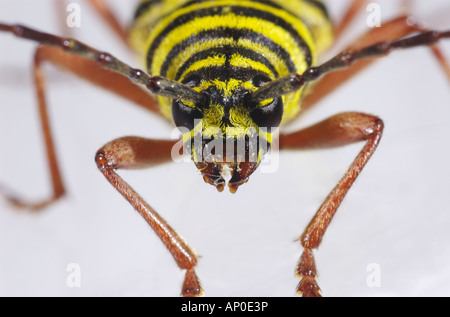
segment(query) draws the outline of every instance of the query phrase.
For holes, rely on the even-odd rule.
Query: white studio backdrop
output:
[[[450,155],[448,133],[450,110],[450,90],[444,74],[426,47],[391,54],[347,83],[290,126],[290,130],[307,126],[339,112],[360,111],[378,115],[385,121],[385,130],[381,144],[343,203],[315,254],[323,296],[446,296],[450,294],[450,234],[448,230],[450,215],[447,196],[450,190]],[[168,252],[144,221],[95,168],[94,155],[98,148],[114,138],[129,135],[167,139],[173,129],[170,124],[130,103],[51,66],[46,66],[48,102],[55,142],[68,196],[37,214],[14,210],[4,200],[0,200],[0,296],[179,296],[184,273],[179,270]],[[294,269],[302,250],[296,241],[323,200],[343,174],[361,147],[362,143],[338,149],[281,153],[277,173],[263,174],[257,172],[234,195],[228,192],[220,193],[204,182],[193,163],[170,164],[147,170],[119,172],[186,240],[200,256],[197,271],[207,296],[296,296]],[[45,197],[51,191],[39,126],[31,76],[32,55],[36,44],[0,32],[0,184],[6,184],[30,199]],[[61,28],[52,1],[0,0],[0,22],[19,23],[60,35]],[[139,61],[120,43],[84,1],[71,1],[80,4],[82,12],[81,27],[73,29],[73,37],[139,67]],[[450,29],[448,0],[416,0],[413,12],[432,27]],[[123,22],[130,21],[134,9],[128,1],[109,1]],[[397,1],[379,1],[383,21],[400,14]],[[353,24],[344,44],[366,31],[366,12]],[[332,18],[340,17],[348,1],[328,1]],[[75,288],[69,283],[72,269],[80,270],[80,286]],[[440,45],[450,61],[450,39]]]

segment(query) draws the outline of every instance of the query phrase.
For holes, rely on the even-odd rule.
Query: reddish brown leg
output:
[[[335,39],[339,39],[348,27],[358,14],[362,11],[364,7],[368,2],[367,0],[352,0],[352,1],[346,12],[343,17],[339,23],[335,25],[334,31]]]
[[[14,206],[22,208],[27,208],[33,210],[39,210],[52,203],[64,195],[65,191],[57,161],[54,147],[47,110],[44,90],[45,80],[41,66],[41,58],[38,50],[35,55],[34,60],[34,79],[38,104],[39,113],[48,162],[52,185],[53,192],[50,198],[42,200],[43,201],[32,203],[26,202],[15,195],[11,194],[9,190],[1,189],[5,191],[4,195]]]
[[[57,19],[58,25],[59,23],[58,28],[60,35],[69,36],[73,37],[72,36],[72,29],[67,26],[67,11],[66,11],[68,3],[64,0],[53,0],[54,4],[54,12]]]
[[[159,115],[159,108],[156,100],[146,90],[130,81],[130,79],[119,73],[110,71],[97,62],[71,53],[54,46],[40,46],[36,53],[39,63],[48,62],[62,69],[70,72],[102,88],[110,91],[134,103]]]
[[[146,139],[134,137],[125,137],[113,141],[107,144],[98,151],[96,155],[96,162],[98,167],[107,179],[122,195],[144,218],[169,250],[180,269],[187,269],[182,289],[182,296],[198,296],[202,294],[202,290],[194,269],[197,263],[197,256],[184,241],[151,206],[146,203],[115,171],[117,169],[127,169],[147,167],[164,162],[170,161],[171,157],[171,150],[176,141],[169,141]]]
[[[75,40],[67,39],[41,32],[19,25],[0,24],[0,31],[9,32],[17,36],[54,46],[41,46],[37,51],[35,60],[36,86],[38,91],[44,134],[50,142],[47,142],[47,152],[55,190],[62,188],[62,183],[52,143],[43,91],[44,83],[40,65],[44,61],[48,61],[60,67],[71,71],[78,75],[104,87],[149,109],[155,111],[157,105],[148,93],[156,93],[173,98],[181,98],[192,101],[202,97],[198,92],[183,85],[157,76],[151,77],[141,70],[133,68],[107,53],[99,51]],[[153,229],[170,251],[179,267],[187,270],[182,290],[182,296],[196,296],[202,293],[199,281],[194,270],[197,260],[196,255],[169,225],[117,174],[114,169],[139,168],[151,166],[169,161],[171,157],[171,149],[177,141],[152,140],[133,137],[127,137],[112,141],[99,150],[96,156],[96,162],[99,168],[107,179],[139,212]],[[43,203],[35,204],[20,203],[30,208],[40,208],[56,200],[62,194],[57,194]],[[20,200],[12,200],[16,203]]]
[[[375,150],[379,143],[383,128],[383,122],[377,117],[360,113],[351,112],[336,115],[308,128],[289,134],[280,134],[280,149],[296,149],[327,148],[341,146],[360,141],[367,141],[343,177],[325,200],[299,239],[304,250],[297,267],[296,273],[302,278],[298,286],[298,292],[307,297],[320,296],[320,289],[316,281],[317,273],[312,250],[318,248],[327,228],[346,194]]]
[[[86,0],[99,15],[117,36],[120,40],[128,46],[128,29],[123,27],[118,20],[112,9],[102,0]],[[73,29],[67,26],[66,18],[67,14],[67,6],[70,2],[67,0],[53,0],[56,14],[58,16],[59,28],[61,32],[57,32],[61,35],[73,37]]]
[[[353,21],[367,6],[369,2],[368,0],[352,0],[342,18],[339,22],[335,24],[334,29],[334,35],[336,40],[338,40],[348,28]],[[411,12],[414,12],[412,6],[411,0],[401,0],[400,7],[402,14],[407,15]]]
[[[304,111],[316,104],[324,97],[328,95],[347,81],[375,62],[376,58],[366,58],[356,62],[350,67],[324,75],[313,87],[310,94],[306,95],[302,104],[302,110]],[[411,18],[407,16],[403,16],[384,23],[381,27],[372,29],[357,40],[354,44],[349,47],[346,51],[355,51],[362,48],[370,46],[375,43],[398,39],[416,32],[423,32],[425,31],[419,24],[411,22]],[[450,81],[450,66],[442,53],[436,45],[430,47],[433,54]]]
[[[62,38],[21,26],[0,24],[0,31],[10,32],[17,36],[55,46],[40,46],[35,53],[34,66],[34,76],[40,115],[52,182],[53,192],[49,198],[35,203],[31,203],[19,198],[4,187],[0,188],[0,193],[16,206],[33,210],[38,210],[54,202],[64,194],[64,186],[61,178],[53,145],[48,117],[44,91],[45,82],[41,66],[43,62],[49,62],[59,67],[70,71],[88,80],[136,103],[152,111],[157,112],[157,105],[154,99],[149,95],[149,91],[144,90],[145,85],[158,88],[159,78],[153,79],[140,70],[132,68],[106,53],[95,50],[78,41]]]
[[[156,112],[157,110],[157,105],[153,98],[141,88],[122,75],[106,70],[93,61],[66,52],[56,47],[44,46],[40,46],[35,53],[34,62],[34,71],[33,71],[41,124],[46,150],[47,159],[52,183],[52,193],[50,197],[37,202],[29,202],[5,188],[0,188],[1,192],[5,198],[17,207],[32,210],[39,210],[54,202],[63,196],[65,191],[54,147],[50,124],[47,111],[47,107],[45,95],[45,77],[42,70],[42,62],[49,62],[63,69],[68,70],[98,85],[134,102],[139,105]]]
[[[125,45],[129,47],[128,38],[128,28],[123,27],[120,23],[112,9],[109,6],[104,0],[85,0],[98,14],[110,28],[115,34]],[[55,11],[57,15],[59,24],[59,34],[68,37],[73,37],[73,28],[68,27],[66,19],[67,13],[67,6],[70,2],[67,0],[53,0],[54,2]]]
[[[129,46],[128,39],[128,29],[124,28],[119,22],[116,16],[110,7],[106,4],[104,0],[87,0],[92,6],[100,15],[104,20],[117,35],[127,46]]]

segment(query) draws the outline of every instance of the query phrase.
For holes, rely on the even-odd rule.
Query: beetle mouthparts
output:
[[[203,175],[204,181],[216,187],[219,192],[223,191],[225,187],[226,181],[224,177],[229,178],[228,182],[228,186],[231,193],[235,193],[240,186],[248,181],[250,175],[255,171],[259,164],[260,163],[254,162],[244,162],[224,163],[204,162],[195,163],[196,165]]]

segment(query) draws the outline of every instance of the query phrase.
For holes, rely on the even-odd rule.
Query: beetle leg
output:
[[[147,139],[135,137],[123,137],[115,140],[107,144],[98,151],[95,158],[98,167],[106,178],[134,208],[138,211],[151,227],[169,250],[180,269],[186,269],[186,274],[182,289],[182,296],[198,296],[202,294],[202,290],[194,269],[197,263],[197,256],[184,241],[167,223],[142,197],[115,172],[116,169],[132,169],[146,167],[165,162],[170,161],[171,157],[171,150],[176,141],[170,141]]]
[[[129,47],[128,36],[128,29],[122,26],[111,8],[106,4],[104,0],[87,0],[91,5],[99,14],[103,19],[122,41]]]
[[[53,193],[50,198],[36,203],[29,203],[17,197],[4,187],[0,187],[0,193],[16,206],[35,210],[39,210],[60,198],[65,193],[61,178],[54,149],[48,120],[44,90],[45,83],[41,65],[45,61],[50,62],[61,68],[68,70],[102,87],[112,91],[154,112],[158,112],[158,106],[150,93],[188,100],[198,100],[204,96],[183,85],[157,76],[151,77],[141,70],[133,68],[124,63],[107,53],[99,51],[75,40],[60,37],[50,34],[37,31],[21,25],[10,25],[0,23],[0,31],[9,32],[18,37],[35,41],[43,44],[36,51],[34,62],[35,87],[37,92],[43,133],[47,149],[47,154],[53,185]]]
[[[302,278],[298,286],[298,292],[306,296],[320,296],[320,290],[316,280],[317,272],[314,261],[312,250],[318,248],[327,228],[344,197],[379,144],[383,128],[383,124],[380,118],[370,115],[353,112],[349,112],[336,115],[312,126],[290,134],[281,134],[279,141],[280,149],[298,149],[327,148],[341,146],[360,141],[367,141],[345,174],[325,200],[301,236],[300,240],[304,250],[297,267],[296,273]]]
[[[110,71],[102,66],[97,62],[79,55],[75,55],[71,53],[54,46],[40,45],[36,52],[37,68],[44,62],[48,62],[62,69],[70,72],[100,87],[116,94],[138,105],[159,115],[159,109],[158,104],[155,98],[149,94],[147,90],[133,83],[126,77],[119,73]]]
[[[349,6],[344,14],[342,19],[334,27],[334,35],[336,39],[336,40],[340,38],[345,31],[358,14],[362,11],[364,6],[366,5],[368,1],[366,0],[352,0],[351,4]]]
[[[339,22],[334,24],[334,36],[337,42],[346,31],[350,25],[355,19],[364,9],[367,5],[369,3],[368,0],[352,0],[350,4],[347,8],[344,14]],[[400,0],[400,9],[406,16],[409,12],[413,12],[412,7],[413,7],[412,0]]]
[[[50,124],[47,111],[47,107],[45,95],[45,77],[43,73],[42,66],[42,62],[49,62],[63,69],[67,70],[104,88],[114,92],[119,95],[145,108],[154,112],[158,111],[156,102],[148,93],[138,86],[134,84],[125,77],[119,74],[106,70],[93,61],[66,52],[58,48],[49,46],[40,46],[36,51],[34,58],[34,67],[33,71],[40,118],[46,150],[47,159],[51,178],[53,191],[50,197],[41,201],[35,202],[28,202],[14,194],[8,189],[1,187],[0,192],[8,201],[17,207],[33,210],[39,210],[49,205],[63,196],[65,191],[54,147]]]

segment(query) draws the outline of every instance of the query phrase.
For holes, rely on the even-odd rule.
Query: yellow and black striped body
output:
[[[302,74],[307,68],[316,65],[318,54],[332,42],[332,28],[325,8],[319,0],[201,0],[194,1],[183,0],[144,0],[137,9],[134,24],[131,30],[131,43],[143,55],[148,73],[153,76],[161,76],[184,84],[199,92],[208,94],[208,104],[200,107],[189,102],[182,102],[179,106],[197,113],[202,125],[198,130],[190,126],[191,133],[185,133],[183,137],[186,142],[198,132],[207,137],[217,137],[217,129],[224,134],[228,128],[234,128],[234,138],[249,136],[248,128],[257,129],[259,136],[270,144],[272,135],[259,129],[266,122],[273,127],[294,118],[300,110],[301,97],[307,87],[280,97],[281,110],[269,120],[259,120],[257,115],[251,116],[249,107],[245,105],[245,95],[255,91],[265,83],[292,73]],[[160,112],[169,119],[178,118],[174,111],[174,100],[159,96]],[[273,103],[275,99],[263,101],[258,105],[264,117],[264,107]],[[201,170],[205,168],[198,164],[201,160],[193,156],[194,161]],[[257,164],[249,172],[241,176],[247,179]],[[258,164],[262,154],[258,153]]]
[[[252,86],[249,79],[259,73],[265,73],[271,80],[292,73],[301,73],[308,67],[316,64],[318,53],[327,47],[332,39],[332,29],[325,9],[321,1],[309,0],[215,0],[192,1],[186,0],[144,0],[136,12],[135,21],[131,34],[132,43],[136,49],[146,55],[146,68],[151,75],[159,75],[182,82],[193,71],[200,71],[205,82],[209,81],[222,88],[230,95],[238,85]],[[292,119],[300,109],[301,90],[294,94],[283,97],[284,107],[283,122]],[[171,100],[160,98],[161,113],[171,119]]]

